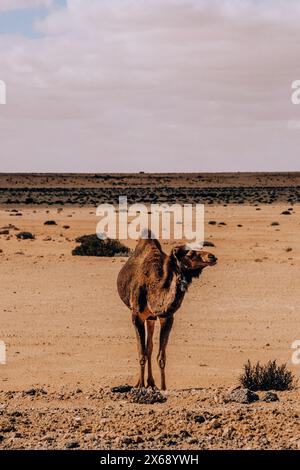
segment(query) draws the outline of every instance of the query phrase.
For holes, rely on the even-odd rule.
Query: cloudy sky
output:
[[[300,77],[300,0],[0,0],[0,79],[7,83],[7,105],[0,105],[0,171],[70,171],[74,172],[119,171],[217,171],[300,170],[300,107],[291,103],[291,83]]]

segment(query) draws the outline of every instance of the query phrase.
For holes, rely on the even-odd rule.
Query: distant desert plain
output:
[[[252,403],[241,403],[227,399],[238,383],[246,360],[265,362],[276,359],[279,364],[286,363],[297,379],[300,375],[300,366],[292,362],[292,343],[300,337],[299,299],[300,275],[299,233],[300,227],[300,173],[222,174],[138,174],[0,174],[0,254],[1,280],[0,340],[6,344],[6,364],[0,364],[0,449],[11,449],[300,449],[300,393],[297,385],[290,391],[276,392],[278,401],[270,401],[259,391],[259,400]],[[218,257],[217,265],[205,269],[199,279],[194,280],[186,295],[181,309],[177,312],[167,351],[167,391],[163,393],[165,402],[152,404],[132,402],[129,393],[115,393],[110,389],[126,384],[133,385],[137,381],[138,365],[135,336],[130,313],[118,296],[116,285],[117,274],[128,258],[72,256],[77,237],[95,233],[97,222],[96,207],[103,202],[117,204],[119,196],[128,196],[128,203],[205,203],[205,238],[212,246],[207,249]],[[168,252],[179,242],[162,240],[163,249]],[[16,236],[21,232],[30,232],[34,239],[21,239]],[[158,328],[155,329],[154,358],[158,347]],[[133,250],[136,241],[124,240],[124,244]],[[154,376],[158,379],[159,370],[154,360]]]

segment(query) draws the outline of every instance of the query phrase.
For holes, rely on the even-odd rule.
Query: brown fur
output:
[[[165,366],[165,351],[169,334],[173,323],[173,315],[181,306],[185,293],[193,278],[199,276],[205,266],[216,264],[216,258],[208,252],[188,250],[185,246],[180,246],[172,250],[171,255],[166,255],[162,250],[160,243],[155,239],[151,239],[149,234],[149,239],[140,239],[134,252],[120,271],[117,281],[118,291],[121,299],[132,312],[133,323],[136,329],[141,368],[138,386],[144,386],[144,367],[148,359],[148,385],[154,386],[151,366],[152,338],[154,326],[149,324],[159,317],[161,325],[161,334],[158,360],[161,371],[162,388],[165,388],[164,370]],[[146,346],[144,323],[147,319],[148,340]],[[147,344],[150,343],[151,353]]]

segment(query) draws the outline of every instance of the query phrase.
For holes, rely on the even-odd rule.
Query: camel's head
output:
[[[175,248],[172,252],[178,263],[179,263],[180,267],[187,271],[196,271],[201,270],[207,266],[212,266],[216,264],[217,260],[216,256],[211,253],[204,251],[188,249],[186,246],[180,246]]]

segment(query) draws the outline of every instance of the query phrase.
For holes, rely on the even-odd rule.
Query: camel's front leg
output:
[[[153,336],[155,325],[155,320],[148,320],[146,321],[147,327],[147,349],[148,371],[147,386],[150,387],[155,387],[155,382],[153,377],[152,368],[151,358],[153,349]]]
[[[139,318],[138,315],[134,314],[132,316],[132,320],[135,328],[137,340],[138,352],[140,367],[140,371],[139,380],[136,386],[137,387],[145,387],[144,378],[145,366],[147,358],[147,353],[145,345],[145,330],[144,321]]]
[[[170,317],[162,318],[160,318],[161,329],[160,332],[160,341],[158,357],[157,358],[161,373],[161,389],[164,390],[166,389],[165,373],[166,357],[166,349],[169,337],[170,332],[173,324],[174,319],[172,314]]]

